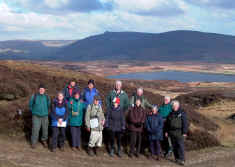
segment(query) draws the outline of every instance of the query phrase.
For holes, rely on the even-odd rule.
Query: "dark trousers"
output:
[[[160,143],[160,141],[158,140],[150,140],[150,146],[151,154],[154,155],[158,155],[156,156],[160,155],[161,148]]]
[[[115,149],[115,141],[116,139],[118,149],[120,152],[121,146],[121,142],[122,134],[123,133],[119,132],[110,131],[109,135],[110,133],[110,143],[111,149]]]
[[[53,127],[52,128],[52,143],[51,141],[52,146],[51,144],[52,149],[58,148],[57,147],[57,146],[62,147],[64,146],[64,142],[66,137],[65,130],[65,128]]]
[[[79,126],[71,126],[70,128],[71,136],[72,142],[71,140],[72,147],[80,147],[81,145],[81,127]]]
[[[175,159],[182,160],[184,161],[185,160],[184,147],[184,139],[182,136],[181,138],[177,137],[171,136],[171,140],[173,148],[173,152],[175,157]]]
[[[136,153],[138,154],[140,153],[142,138],[142,134],[141,132],[137,132],[131,131],[130,134],[130,142],[131,140],[130,148],[131,146],[130,151],[130,152],[132,155],[135,151],[135,147],[136,149]]]
[[[162,151],[163,149],[164,153],[168,153],[169,150],[171,150],[171,148],[168,137],[165,136],[166,131],[165,124],[165,119],[164,121],[163,136],[163,140],[161,141]]]

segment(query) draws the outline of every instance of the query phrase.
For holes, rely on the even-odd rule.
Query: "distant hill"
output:
[[[110,32],[80,40],[68,46],[61,49],[57,53],[61,59],[74,60],[114,60],[118,59],[131,60],[149,60],[172,61],[194,61],[194,60],[206,62],[235,62],[235,36],[222,35],[218,34],[197,32],[193,31],[173,31],[169,32],[156,34],[145,33],[125,32]]]
[[[32,56],[30,53],[26,53],[29,59],[55,60],[66,61],[81,61],[104,60],[134,60],[177,61],[191,61],[212,62],[235,63],[235,36],[223,35],[222,34],[206,33],[194,31],[173,31],[169,32],[156,34],[150,33],[126,32],[106,32],[102,34],[93,36],[74,42],[68,43],[68,45],[63,45],[59,47],[50,47],[46,46],[41,42],[32,42]],[[0,43],[0,48],[1,50],[1,41]],[[17,50],[20,48],[13,48]],[[2,54],[0,50],[0,57]],[[43,57],[41,53],[45,54]],[[35,53],[36,50],[39,53]]]
[[[39,41],[41,40],[36,41],[26,40],[10,40],[8,41],[0,41],[0,59],[14,59],[12,60],[18,59],[37,60],[41,60],[48,59],[51,55],[53,58],[55,54],[58,49],[58,47],[62,47],[70,44],[75,41],[67,40],[45,40]]]

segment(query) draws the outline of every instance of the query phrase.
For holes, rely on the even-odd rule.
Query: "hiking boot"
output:
[[[131,158],[133,158],[133,153],[129,153],[128,157],[129,156]]]
[[[43,141],[41,142],[44,148],[47,148],[47,142],[45,141]]]
[[[51,152],[55,152],[54,153],[57,151],[55,150],[57,149],[53,148],[52,147]]]
[[[178,164],[182,166],[186,165],[185,164],[185,161],[183,160],[178,160]]]
[[[120,159],[122,157],[122,153],[120,149],[118,149],[117,155]]]
[[[63,153],[65,150],[64,146],[63,145],[61,148],[60,146],[60,149]]]
[[[76,152],[76,151],[75,147],[73,147],[70,149],[74,152]]]
[[[77,147],[77,151],[80,152],[81,152],[81,151],[80,147]]]
[[[101,148],[97,147],[96,146],[95,151],[96,156],[100,156],[101,152],[100,153],[100,149]]]
[[[111,149],[110,154],[111,157],[115,156],[114,155],[114,149]]]
[[[31,148],[34,149],[36,149],[36,144],[31,144]]]
[[[157,155],[155,158],[156,161],[160,161],[160,156]]]
[[[89,147],[88,148],[88,155],[90,156],[94,156],[94,152],[93,148]]]

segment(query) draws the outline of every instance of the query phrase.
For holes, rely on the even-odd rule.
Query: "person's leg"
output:
[[[60,128],[60,134],[59,145],[62,150],[64,147],[65,140],[66,136],[66,128]]]
[[[72,148],[76,147],[76,127],[71,126],[70,129],[72,142],[71,143]]]
[[[102,131],[98,131],[97,134],[96,148],[95,152],[96,150],[96,155],[99,156],[100,151],[99,151],[102,146],[103,138],[103,132]]]
[[[58,139],[59,131],[58,127],[52,127],[52,141],[51,144],[52,142],[51,148],[53,152],[57,147],[57,143]]]
[[[178,152],[179,160],[184,161],[185,161],[184,147],[184,139],[183,138],[179,138],[177,141],[178,147]]]
[[[113,154],[114,154],[115,146],[115,132],[114,132],[110,130],[109,134],[110,136],[110,150],[111,148],[110,153]]]
[[[117,153],[120,158],[122,155],[122,151],[121,147],[122,147],[121,143],[122,137],[122,132],[116,132],[117,146],[118,148]]]
[[[134,151],[136,144],[136,139],[137,137],[136,132],[130,132],[130,143],[131,141],[130,148],[130,155],[131,157],[134,153]]]
[[[151,154],[152,156],[155,155],[154,142],[154,140],[150,140],[149,143]]]
[[[31,143],[33,148],[34,148],[36,143],[38,142],[40,129],[41,127],[41,122],[40,117],[33,115],[32,118],[32,128]]]
[[[77,146],[80,151],[81,143],[81,127],[79,127],[81,126],[77,127],[76,131],[77,129]]]
[[[156,155],[159,156],[160,156],[161,151],[161,147],[160,142],[159,140],[156,140],[155,145],[156,151]]]
[[[49,123],[48,116],[43,117],[41,118],[42,120],[41,125],[42,123],[42,139],[41,137],[42,142],[45,142],[45,144],[48,139],[48,129]]]
[[[176,161],[177,160],[179,159],[178,150],[178,146],[177,139],[175,137],[171,137],[171,139],[173,150],[174,156]]]
[[[141,132],[137,132],[138,143],[137,146],[137,151],[136,149],[137,156],[139,156],[141,148],[142,142],[142,133]]]

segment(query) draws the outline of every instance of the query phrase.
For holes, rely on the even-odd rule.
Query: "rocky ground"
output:
[[[52,167],[75,167],[79,166],[84,167],[94,167],[99,166],[104,167],[108,166],[117,167],[121,166],[124,167],[143,167],[141,166],[150,167],[175,167],[179,166],[175,164],[172,157],[167,160],[163,159],[159,162],[153,160],[149,160],[146,156],[142,156],[138,159],[135,158],[131,159],[126,155],[121,159],[119,158],[110,158],[106,152],[97,157],[91,157],[87,156],[86,152],[84,151],[78,153],[71,151],[69,147],[66,147],[65,152],[62,152],[58,149],[56,153],[52,153],[48,150],[44,148],[39,144],[36,150],[32,150],[27,142],[1,137],[0,140],[1,149],[0,156],[0,167],[43,167],[47,166]],[[234,167],[235,159],[234,161],[235,153],[235,149],[231,148],[223,147],[214,148],[198,151],[187,152],[187,161],[185,166],[192,167]]]

